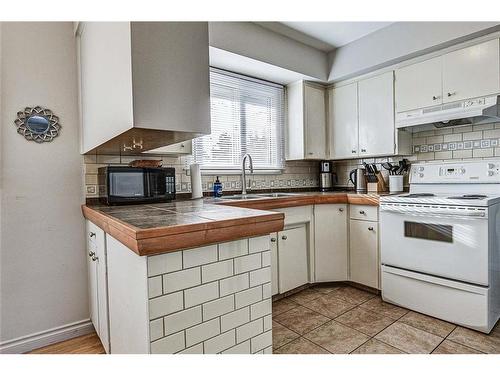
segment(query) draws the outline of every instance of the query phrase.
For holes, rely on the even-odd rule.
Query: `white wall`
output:
[[[270,64],[320,80],[326,81],[328,74],[327,54],[326,53],[264,28],[251,22],[209,22],[209,40],[210,46],[241,55]]]
[[[88,319],[87,274],[84,244],[84,223],[79,204],[83,203],[82,158],[79,154],[76,57],[72,23],[1,23],[1,102],[0,119],[3,131],[0,135],[1,198],[0,233],[0,343],[82,320]],[[17,133],[13,122],[17,112],[25,106],[41,105],[52,110],[59,116],[62,127],[61,134],[52,143],[38,144],[27,141]]]
[[[496,22],[398,22],[351,43],[337,49],[329,54],[329,81],[337,81],[349,78],[421,55],[470,39],[495,31],[500,30],[500,23]]]

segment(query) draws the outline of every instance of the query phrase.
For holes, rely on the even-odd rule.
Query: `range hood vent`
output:
[[[417,131],[438,128],[469,125],[474,124],[482,124],[500,121],[500,105],[498,96],[489,96],[445,104],[421,109],[398,113],[396,115],[396,128],[406,128],[411,131]]]

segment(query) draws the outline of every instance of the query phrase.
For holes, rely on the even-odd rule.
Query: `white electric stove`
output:
[[[432,316],[484,332],[490,332],[500,316],[500,160],[483,160],[455,163],[429,163],[412,165],[410,177],[410,193],[380,198],[380,231],[382,298],[386,301]]]

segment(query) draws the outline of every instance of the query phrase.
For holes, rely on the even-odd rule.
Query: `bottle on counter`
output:
[[[222,197],[223,192],[222,189],[222,184],[219,179],[219,176],[217,176],[213,186],[214,192],[214,197]]]

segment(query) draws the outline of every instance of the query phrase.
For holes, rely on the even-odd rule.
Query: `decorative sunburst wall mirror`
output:
[[[51,110],[37,106],[35,107],[26,107],[24,110],[17,113],[17,119],[14,121],[17,128],[17,132],[25,137],[27,140],[34,141],[38,143],[49,142],[59,135],[61,127],[59,123],[59,118],[53,114]]]

